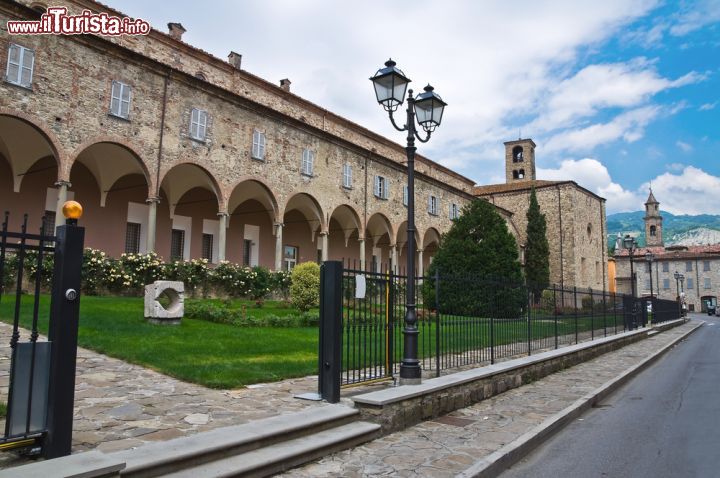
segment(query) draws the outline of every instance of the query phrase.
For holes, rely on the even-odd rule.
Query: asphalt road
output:
[[[502,478],[531,477],[535,478],[598,477],[638,478],[643,477],[663,478],[720,477],[720,322],[719,318],[698,315],[693,316],[708,322],[608,398],[586,413],[503,474]]]

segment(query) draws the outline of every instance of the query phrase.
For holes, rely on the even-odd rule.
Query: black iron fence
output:
[[[0,398],[7,403],[4,436],[0,437],[0,450],[24,450],[43,454],[47,459],[69,454],[71,442],[79,297],[84,229],[72,224],[59,226],[57,236],[44,218],[37,234],[28,230],[28,216],[23,217],[19,232],[12,232],[9,227],[10,216],[6,211],[0,232],[0,319],[11,324],[9,347],[10,363],[8,373],[7,395]],[[48,340],[40,340],[40,325],[45,320],[48,324]],[[50,305],[41,296],[41,290],[52,287]],[[43,260],[52,255],[53,261]]]
[[[653,298],[652,315],[644,299],[595,290],[552,286],[541,288],[478,277],[439,274],[432,277],[415,277],[418,323],[418,356],[424,373],[439,376],[443,370],[485,364],[612,335],[646,325],[650,319],[655,323],[677,318],[677,303]],[[388,270],[372,272],[341,266],[336,263],[341,301],[337,335],[340,342],[341,382],[343,386],[391,378],[397,374],[402,357],[403,323],[408,277]]]

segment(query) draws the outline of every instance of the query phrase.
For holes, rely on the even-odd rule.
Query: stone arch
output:
[[[295,192],[289,196],[282,209],[282,217],[284,218],[287,213],[293,210],[297,210],[305,217],[309,224],[312,231],[318,229],[322,232],[327,232],[327,227],[322,208],[318,200],[311,194],[307,192]]]
[[[67,170],[63,175],[70,179],[74,165],[80,163],[87,167],[95,179],[100,189],[100,201],[101,207],[105,206],[107,195],[115,184],[122,178],[129,175],[136,174],[143,176],[147,187],[146,197],[154,196],[154,181],[146,164],[143,160],[136,147],[125,140],[109,136],[97,136],[86,141],[74,151],[71,159],[64,165]],[[125,160],[119,160],[115,158],[124,158]],[[112,162],[109,158],[113,158]]]
[[[371,259],[366,263],[370,264],[369,269],[376,272],[382,270],[382,264],[388,264],[392,257],[392,250],[391,246],[394,246],[395,230],[391,222],[386,215],[380,212],[376,212],[369,217],[365,226],[365,238],[368,245],[366,248],[366,260]]]
[[[230,194],[227,200],[226,209],[228,213],[232,215],[233,211],[245,201],[251,199],[257,199],[267,210],[271,214],[274,221],[281,222],[280,219],[278,201],[270,186],[264,179],[254,176],[243,176],[234,184],[230,190]],[[250,190],[242,191],[238,191],[243,185],[250,186]]]
[[[180,198],[186,193],[192,189],[198,187],[209,190],[216,196],[218,211],[222,212],[226,212],[224,208],[226,203],[221,187],[215,177],[203,166],[193,161],[184,161],[175,164],[160,176],[158,189],[162,189],[165,193],[170,207],[170,215],[173,216],[175,207]],[[180,174],[183,172],[187,174]]]
[[[422,237],[422,241],[419,245],[418,249],[424,249],[428,246],[434,243],[439,246],[441,241],[441,235],[438,230],[434,227],[429,227],[425,232]]]
[[[377,241],[387,233],[389,243],[394,243],[395,237],[395,230],[391,222],[384,213],[376,212],[369,218],[365,227],[366,240],[369,239],[376,245]]]
[[[522,146],[518,145],[519,146],[515,146],[512,150],[513,163],[524,162],[524,149]]]
[[[340,204],[329,214],[328,221],[328,228],[331,219],[337,220],[340,225],[345,236],[346,242],[352,233],[354,228],[358,233],[359,238],[364,236],[364,227],[356,210],[351,206],[347,204]]]
[[[7,135],[0,134],[0,152],[9,162],[13,177],[13,192],[19,192],[24,175],[36,162],[46,157],[52,157],[58,169],[57,179],[62,181],[62,165],[65,161],[65,154],[57,137],[43,121],[30,115],[21,112],[0,108],[0,131],[7,132]],[[37,141],[38,134],[44,141]]]

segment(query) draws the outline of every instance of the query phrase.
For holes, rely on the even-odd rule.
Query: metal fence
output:
[[[652,299],[654,314],[650,317],[645,299],[595,290],[552,286],[541,288],[478,277],[466,277],[448,274],[414,278],[418,320],[418,356],[424,373],[438,376],[445,370],[474,365],[491,364],[498,361],[596,339],[646,325],[651,317],[654,324],[679,317],[675,301]],[[341,344],[341,382],[344,386],[391,378],[398,373],[402,355],[407,276],[385,270],[370,272],[345,266],[342,270],[341,291],[341,321],[339,333]]]

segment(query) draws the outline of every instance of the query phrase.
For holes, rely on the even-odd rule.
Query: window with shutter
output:
[[[207,115],[206,111],[195,108],[193,108],[191,112],[191,116],[190,133],[191,138],[200,141],[205,141],[206,137]]]
[[[381,199],[388,199],[388,180],[384,177],[377,175],[375,177],[375,182],[374,195]]]
[[[428,212],[432,215],[436,215],[438,214],[438,210],[437,206],[438,202],[436,197],[431,195],[429,198],[428,207]]]
[[[32,80],[34,65],[34,51],[16,44],[11,44],[9,48],[6,75],[6,81],[18,85],[28,88],[32,87]]]
[[[352,168],[350,164],[344,164],[343,167],[343,187],[348,189],[352,188]]]
[[[304,149],[303,152],[301,168],[301,173],[308,176],[312,176],[314,167],[314,152],[308,149]]]
[[[252,155],[252,159],[263,160],[264,162],[265,156],[265,149],[266,141],[264,133],[254,130],[253,134]]]
[[[409,186],[405,185],[403,187],[403,204],[404,206],[408,206],[409,198],[408,191],[408,187]]]
[[[110,112],[112,115],[127,119],[129,116],[129,109],[131,93],[131,87],[118,81],[112,81],[111,99]]]

